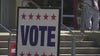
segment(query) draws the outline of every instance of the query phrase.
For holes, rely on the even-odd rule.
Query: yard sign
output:
[[[59,9],[41,9],[25,8],[18,8],[18,27],[17,31],[18,29],[17,34],[17,56],[59,56],[58,53],[59,49],[58,51],[59,34]]]

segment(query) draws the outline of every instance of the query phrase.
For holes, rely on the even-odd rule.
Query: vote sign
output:
[[[59,28],[59,9],[40,9],[24,8],[18,8],[18,27],[17,31],[18,29],[17,34],[17,56],[59,56],[58,54],[58,50],[59,48],[58,46],[59,42],[58,44],[59,40],[59,31],[60,33]]]

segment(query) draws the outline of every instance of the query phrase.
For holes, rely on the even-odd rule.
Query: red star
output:
[[[46,15],[45,13],[44,19],[47,19],[48,17],[47,13]]]
[[[37,52],[33,55],[35,56],[39,56],[37,53]]]
[[[55,17],[54,13],[51,17],[52,17],[52,20],[55,20],[56,15]]]
[[[27,56],[31,56],[33,54],[30,54],[30,51],[27,55]]]
[[[24,56],[23,52],[21,52],[20,56]]]
[[[44,52],[42,55],[43,56],[47,56]]]
[[[48,56],[54,56],[52,53]]]
[[[26,16],[23,12],[23,15],[21,15],[23,20],[24,19],[25,19]]]
[[[37,17],[38,20],[39,18],[39,21],[41,16],[39,14],[35,17]]]
[[[29,16],[29,19],[32,19],[33,17],[32,12]]]

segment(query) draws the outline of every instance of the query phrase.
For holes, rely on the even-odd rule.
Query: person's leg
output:
[[[83,12],[84,14],[84,18],[85,28],[86,30],[90,30],[92,25],[91,18],[92,17],[90,12],[89,9],[90,8],[85,8],[85,11]]]
[[[93,30],[99,30],[99,11],[94,11],[93,18],[93,28],[92,26]]]

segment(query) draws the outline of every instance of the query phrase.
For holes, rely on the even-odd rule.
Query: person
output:
[[[82,0],[83,4],[83,17],[84,15],[83,19],[84,17],[84,23],[86,31],[87,30],[91,30],[95,31],[99,30],[99,11],[98,0]]]

